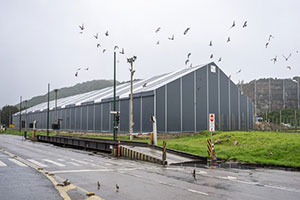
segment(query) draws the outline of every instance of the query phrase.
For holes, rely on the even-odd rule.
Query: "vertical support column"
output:
[[[109,110],[108,114],[109,124],[109,129],[108,127],[109,130],[107,131],[111,131],[112,130],[111,123],[111,113],[110,115],[111,107],[111,102],[109,102]]]
[[[167,126],[168,128],[167,124],[168,126],[167,122],[168,116],[167,107],[168,109],[167,100],[167,85],[165,85],[165,132],[168,132]]]
[[[193,99],[194,103],[194,132],[198,131],[197,130],[197,100],[196,102],[197,98],[196,100],[197,94],[196,92],[197,88],[197,84],[196,86],[197,82],[196,75],[196,71],[194,71],[194,78],[193,76],[194,80],[193,82],[194,88],[193,87],[194,91],[194,101]]]
[[[76,130],[77,129],[76,125],[77,123],[76,112],[77,114],[76,109],[76,104],[74,107],[74,113],[75,111],[74,116],[75,116],[74,123],[74,129]],[[65,121],[65,119],[62,120]]]
[[[156,90],[154,90],[154,111],[153,112],[155,117],[157,117],[156,114],[156,109],[157,103],[156,98],[157,98],[156,94]]]
[[[89,126],[88,128],[89,124],[89,105],[86,105],[87,114],[86,121],[86,130],[89,130]]]
[[[80,130],[83,130],[82,125],[82,105],[80,105]]]
[[[268,112],[271,112],[272,108],[271,97],[271,81],[270,77],[268,81],[269,87],[269,101],[268,108]]]
[[[119,118],[118,129],[119,132],[121,129],[121,120],[123,119]],[[118,108],[119,112],[120,113],[121,113],[121,102],[119,98],[119,110]],[[119,114],[119,115],[120,115],[121,114]]]
[[[181,133],[183,130],[183,119],[182,104],[182,76],[180,79],[180,127]]]

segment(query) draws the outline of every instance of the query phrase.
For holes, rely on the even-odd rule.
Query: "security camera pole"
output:
[[[130,83],[130,90],[131,88],[130,97],[130,119],[129,124],[130,140],[134,139],[133,138],[133,124],[134,126],[133,117],[133,76],[135,72],[135,70],[133,70],[133,64],[137,57],[135,56],[131,57],[133,58],[127,58],[127,62],[130,63],[131,67],[130,68],[130,78],[131,76]]]

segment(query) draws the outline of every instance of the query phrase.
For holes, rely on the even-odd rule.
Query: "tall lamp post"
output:
[[[133,117],[133,76],[135,72],[135,70],[133,70],[133,64],[137,58],[138,57],[134,56],[131,58],[127,58],[127,62],[130,63],[130,119],[129,124],[130,140],[134,139],[133,138],[133,124],[134,126]]]
[[[114,84],[113,99],[113,111],[114,109],[113,118],[113,139],[116,140],[117,140],[117,129],[118,129],[116,121],[116,52],[116,48],[114,48]]]

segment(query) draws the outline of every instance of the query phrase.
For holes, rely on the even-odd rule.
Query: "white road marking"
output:
[[[82,166],[78,164],[73,162],[66,162],[75,166]]]
[[[104,163],[106,164],[105,165],[110,166],[112,165],[108,163]]]
[[[95,162],[93,160],[89,159],[83,159],[90,162]]]
[[[93,166],[97,166],[95,164],[86,162],[84,161],[77,160],[75,159],[70,159],[72,160],[79,163],[84,164],[90,165]]]
[[[56,159],[59,161],[64,162],[66,160],[62,159]]]
[[[27,167],[28,166],[23,163],[15,159],[10,158],[7,160],[11,160],[9,161],[13,162],[18,165],[23,167]]]
[[[276,189],[287,191],[291,192],[295,192],[300,193],[300,190],[294,189],[296,188],[287,188],[280,186],[266,185],[263,186],[266,187]]]
[[[64,173],[71,173],[86,172],[98,172],[98,171],[102,172],[106,172],[115,171],[112,169],[85,169],[81,170],[70,170],[54,171],[50,172],[55,174]]]
[[[0,161],[0,167],[5,166],[7,166],[4,162]]]
[[[230,176],[224,177],[216,176],[216,178],[230,180],[237,180],[237,178],[235,177]]]
[[[34,164],[35,164],[40,167],[49,167],[45,164],[44,164],[32,159],[26,159],[29,161]]]
[[[195,190],[191,189],[186,189],[191,192],[200,194],[208,196],[208,194],[206,193]]]
[[[51,163],[58,166],[63,167],[65,167],[65,165],[51,160],[47,159],[42,159],[45,161],[49,163]]]

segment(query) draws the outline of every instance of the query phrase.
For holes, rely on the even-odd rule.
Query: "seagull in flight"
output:
[[[233,21],[233,23],[231,27],[230,28],[230,29],[234,27],[235,27],[235,21]]]
[[[75,77],[78,77],[78,70],[75,74]]]
[[[191,53],[188,53],[187,58],[189,59],[191,55]]]
[[[124,49],[123,47],[122,49],[123,50],[118,53],[122,54],[125,54]]]
[[[98,42],[97,47],[97,48],[101,47],[101,46]]]
[[[192,62],[190,65],[190,68],[194,67],[193,66]]]
[[[144,82],[143,87],[146,87],[147,85],[147,83],[145,83]]]
[[[158,41],[156,43],[158,46],[160,42]]]
[[[211,54],[210,57],[211,60],[213,58],[213,54]]]
[[[81,70],[81,68],[78,68],[77,71]]]
[[[79,25],[80,30],[83,31],[84,29],[84,24],[80,25],[82,26]]]
[[[158,33],[160,31],[161,27],[158,27],[155,31],[155,33]]]
[[[174,33],[170,39],[170,37],[167,39],[171,40],[174,40]]]
[[[95,36],[94,34],[95,39],[98,39],[98,32]]]
[[[105,33],[106,36],[109,36],[109,34],[107,30]]]
[[[266,48],[268,48],[269,43],[268,41],[265,45]]]
[[[83,70],[89,70],[89,67],[88,67]]]
[[[240,70],[235,73],[237,74],[241,73],[241,68]]]
[[[227,43],[230,42],[230,37],[227,38]]]
[[[105,53],[106,49],[103,49],[103,53]]]
[[[210,41],[209,46],[213,46],[212,41]]]
[[[273,61],[274,65],[277,61],[277,56],[276,56],[270,60]]]
[[[184,35],[186,35],[190,29],[191,28],[188,28],[184,31]]]
[[[243,25],[243,28],[247,27],[247,21],[245,21]]]
[[[287,62],[289,59],[292,55],[291,52],[288,57],[286,57],[283,55],[282,55]]]
[[[273,35],[269,35],[268,41],[269,41],[274,38]]]
[[[292,70],[292,67],[291,66],[287,66],[287,69]]]
[[[187,65],[189,61],[189,60],[188,58],[185,62],[185,65]]]
[[[221,56],[218,60],[218,62],[221,62],[222,58]]]

